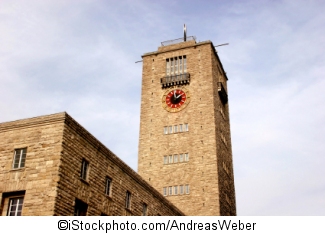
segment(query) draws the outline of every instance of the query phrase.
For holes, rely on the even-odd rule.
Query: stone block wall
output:
[[[217,142],[217,156],[218,178],[219,182],[218,182],[220,198],[219,197],[220,205],[220,215],[236,215],[236,201],[235,197],[234,174],[233,170],[232,149],[231,141],[230,124],[229,102],[225,103],[221,101],[217,88],[214,91],[214,106],[215,120],[216,124],[215,131]],[[213,87],[218,88],[217,82],[221,82],[228,95],[227,86],[227,77],[220,60],[217,54],[216,50],[211,50],[212,67],[213,71]]]
[[[226,178],[220,157],[224,154],[227,158],[230,170],[232,171],[230,136],[228,105],[222,105],[224,113],[222,118],[219,109],[221,103],[218,93],[217,81],[221,80],[227,90],[226,77],[219,59],[211,42],[207,41],[199,43],[189,41],[172,45],[160,47],[154,52],[143,54],[143,65],[140,126],[138,173],[161,193],[167,188],[188,184],[190,189],[189,194],[167,194],[166,198],[176,205],[187,215],[235,215],[237,211],[229,209],[235,209],[234,198],[234,188],[224,191],[225,180],[233,187],[233,178]],[[168,88],[162,88],[160,79],[166,76],[166,59],[183,56],[187,57],[187,71],[190,75],[190,85],[179,85]],[[162,98],[166,91],[176,89],[188,89],[190,96],[190,103],[181,111],[172,113],[165,110],[162,105]],[[189,153],[189,162],[164,164],[164,157],[180,153]],[[187,123],[189,127],[188,132],[181,132],[164,135],[164,127]],[[232,202],[232,206],[225,206],[226,192]],[[222,147],[225,138],[229,144],[228,147]],[[223,75],[218,75],[217,66],[219,66]],[[221,131],[223,136],[221,140]]]
[[[147,215],[182,215],[184,214],[169,202],[158,192],[145,181],[134,171],[102,144],[68,115],[66,113],[63,140],[62,162],[59,173],[61,178],[58,187],[58,197],[56,202],[55,211],[55,215],[73,215],[75,199],[77,198],[88,205],[87,215],[137,215],[139,216],[143,214],[143,204],[147,204]],[[80,177],[83,158],[89,163],[88,175],[86,181]],[[109,196],[105,194],[105,181],[107,176],[111,179],[111,190]],[[131,192],[131,205],[129,209],[126,208],[126,192]]]
[[[86,215],[143,215],[143,205],[147,206],[146,215],[185,215],[168,201],[135,172],[66,113],[57,114],[10,122],[0,124],[0,215],[6,215],[10,198],[24,197],[21,215],[32,215],[36,216],[47,215],[74,215],[77,201],[88,205]],[[13,169],[13,162],[15,149],[27,148],[25,167]],[[81,172],[82,160],[87,160],[89,167],[86,180],[81,178]],[[106,177],[111,178],[111,192],[107,195],[105,191]],[[131,194],[130,207],[126,208],[126,191]]]
[[[22,211],[22,215],[54,215],[54,207],[57,191],[57,183],[59,179],[58,173],[61,155],[63,131],[63,121],[64,116],[61,114],[55,114],[49,116],[33,118],[10,122],[0,124],[0,211],[1,215],[6,215],[10,198],[15,197],[24,196],[24,202]],[[13,164],[15,149],[20,149],[27,148],[25,167],[14,169]]]

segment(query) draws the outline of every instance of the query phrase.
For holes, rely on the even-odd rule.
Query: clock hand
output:
[[[176,99],[180,97],[181,96],[183,95],[181,94],[177,96]]]
[[[174,98],[176,98],[176,90],[174,90]]]

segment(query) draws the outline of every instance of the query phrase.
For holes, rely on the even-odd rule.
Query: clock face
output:
[[[189,93],[186,89],[182,88],[175,88],[165,92],[162,99],[162,104],[165,109],[170,112],[176,112],[181,110],[185,108],[188,103],[190,98]]]

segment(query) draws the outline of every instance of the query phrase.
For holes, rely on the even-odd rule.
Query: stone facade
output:
[[[9,209],[13,199],[23,199],[21,215],[85,215],[185,215],[144,180],[135,172],[95,138],[65,112],[57,114],[10,122],[0,124],[0,215],[7,215]],[[18,152],[26,149],[25,165],[17,168],[15,160]],[[126,197],[127,193],[129,197],[128,207]]]
[[[231,145],[229,113],[227,98],[227,77],[213,44],[209,41],[197,43],[193,40],[172,45],[159,47],[157,51],[143,54],[143,64],[140,130],[138,164],[138,173],[153,186],[187,215],[236,215],[236,206]],[[187,61],[187,72],[190,77],[190,82],[166,87],[162,86],[162,78],[166,77],[166,61],[172,58],[181,58],[185,56]],[[170,90],[172,94],[174,89],[180,89],[186,91],[190,101],[185,108],[175,112],[171,112],[165,109],[165,96]],[[188,131],[179,132],[180,124],[187,124]],[[180,160],[181,155],[188,154],[188,161]],[[171,125],[173,132],[168,132]],[[187,193],[183,189],[187,187]],[[174,130],[175,125],[178,130]]]

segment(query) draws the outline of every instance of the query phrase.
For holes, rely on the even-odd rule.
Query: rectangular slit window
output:
[[[179,73],[182,74],[183,73],[182,66],[182,57],[179,57]]]
[[[185,185],[185,193],[188,194],[190,193],[189,185],[187,185],[189,184]]]
[[[106,177],[106,183],[105,190],[105,194],[109,196],[111,195],[111,187],[112,179],[108,177]]]
[[[168,157],[166,156],[164,156],[164,164],[168,164]]]
[[[143,216],[147,216],[147,211],[148,207],[146,203],[143,203],[143,209],[142,214]]]
[[[163,195],[166,196],[167,196],[167,187],[164,187],[163,190]]]
[[[131,207],[131,194],[128,190],[126,193],[125,208],[130,209]]]
[[[180,194],[184,194],[184,189],[183,185],[181,185],[179,186]]]
[[[170,62],[168,58],[166,61],[166,75],[170,75]]]
[[[183,162],[183,154],[180,154],[179,157],[179,162]]]
[[[174,195],[178,195],[178,186],[174,186]]]
[[[176,153],[174,156],[174,163],[177,163],[178,161],[178,155]]]
[[[86,180],[87,180],[88,174],[89,162],[84,159],[82,161],[81,176],[80,174],[81,179]]]
[[[188,162],[189,160],[189,155],[190,154],[186,153],[184,155],[185,162]]]
[[[173,156],[171,154],[169,157],[169,163],[173,163]]]

